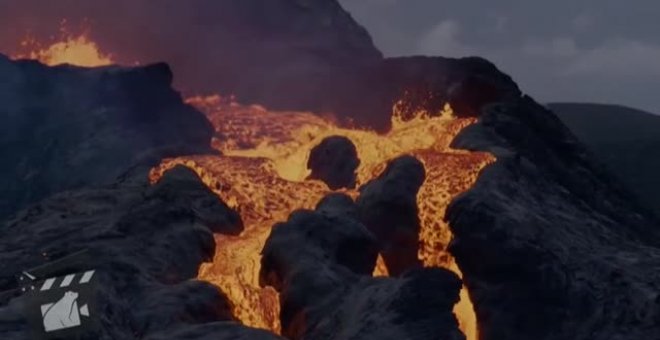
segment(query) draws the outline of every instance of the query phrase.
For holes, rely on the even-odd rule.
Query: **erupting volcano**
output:
[[[660,223],[592,155],[554,113],[526,94],[511,77],[483,57],[388,56],[338,0],[310,1],[235,0],[150,2],[97,0],[81,2],[22,2],[0,11],[9,28],[0,35],[0,308],[0,339],[38,338],[296,340],[469,340],[660,339]],[[79,306],[88,306],[79,324],[55,334],[44,334],[43,309],[79,287]],[[96,273],[83,291],[71,278],[88,271]],[[438,40],[437,19],[425,40]],[[82,22],[81,29],[67,29],[68,22]],[[590,117],[588,125],[604,123]]]
[[[165,160],[151,172],[150,178],[153,184],[169,169],[182,164],[194,170],[210,188],[240,214],[247,229],[239,236],[216,235],[216,252],[213,262],[202,265],[197,278],[216,284],[228,295],[233,304],[236,317],[246,325],[280,332],[278,293],[269,287],[259,287],[260,252],[273,225],[284,220],[296,209],[311,208],[322,198],[332,192],[324,182],[307,179],[311,171],[307,167],[310,151],[326,137],[343,135],[355,144],[360,164],[356,174],[357,188],[379,175],[389,160],[408,153],[423,162],[427,175],[417,198],[421,228],[418,257],[426,267],[444,267],[461,276],[461,272],[447,248],[452,236],[444,216],[447,207],[454,197],[469,189],[476,180],[481,169],[495,160],[489,153],[458,150],[450,147],[452,140],[464,128],[476,122],[476,118],[457,118],[448,103],[442,112],[434,113],[419,109],[410,117],[404,119],[404,100],[397,102],[392,109],[390,132],[381,134],[365,129],[341,127],[329,119],[308,112],[273,112],[259,106],[243,106],[230,99],[215,95],[191,97],[186,101],[207,115],[217,131],[211,146],[223,155],[196,155]],[[46,47],[27,38],[22,47],[30,52],[14,55],[16,59],[25,58],[36,59],[48,65],[69,64],[81,66],[101,66],[113,63],[110,55],[101,54],[97,45],[84,34],[75,37],[62,29],[63,40]],[[453,309],[468,340],[477,340],[477,319],[466,287],[460,293],[461,300]],[[381,258],[373,275],[388,275]],[[356,199],[359,194],[358,189],[339,190]]]
[[[209,187],[240,213],[246,226],[244,233],[237,237],[216,235],[218,247],[213,263],[203,265],[198,278],[212,282],[222,288],[235,304],[235,314],[247,325],[278,331],[278,305],[276,293],[268,288],[260,288],[258,279],[260,252],[273,224],[285,220],[292,211],[303,208],[312,208],[320,199],[331,191],[324,182],[306,179],[309,174],[306,164],[311,149],[328,136],[345,136],[355,144],[361,162],[357,172],[358,187],[377,176],[389,160],[404,154],[414,155],[424,163],[428,176],[418,195],[418,203],[422,228],[419,255],[425,266],[439,266],[447,268],[460,275],[460,271],[446,248],[451,238],[451,232],[443,218],[446,207],[455,196],[471,187],[483,167],[495,160],[490,154],[478,152],[474,153],[452,149],[450,143],[459,131],[476,120],[469,118],[456,118],[448,104],[443,112],[436,115],[420,111],[410,120],[401,119],[401,101],[394,106],[391,131],[383,135],[372,131],[339,127],[327,120],[309,113],[293,112],[271,112],[257,106],[242,106],[215,96],[192,98],[188,102],[205,112],[216,128],[216,138],[213,145],[224,156],[192,156],[165,160],[159,167],[153,170],[151,178],[155,182],[167,170],[179,164],[185,165],[195,170]],[[476,319],[467,291],[463,289],[460,303],[454,308],[462,329],[470,340],[477,339]],[[358,195],[357,190],[341,190],[354,198]]]

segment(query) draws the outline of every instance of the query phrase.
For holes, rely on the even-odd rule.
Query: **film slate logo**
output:
[[[96,282],[94,269],[85,272],[50,278],[37,282],[30,282],[21,288],[30,298],[28,316],[34,330],[44,339],[75,338],[79,335],[90,332],[96,326],[93,313],[94,309],[94,297]]]

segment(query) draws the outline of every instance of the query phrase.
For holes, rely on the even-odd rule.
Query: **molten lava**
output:
[[[114,63],[110,55],[101,53],[98,45],[89,38],[89,31],[76,35],[69,33],[66,27],[66,22],[63,21],[60,31],[60,35],[59,39],[46,46],[32,37],[26,37],[21,43],[21,52],[17,53],[12,56],[13,59],[31,59],[38,60],[47,65],[53,66],[63,64],[68,64],[86,67],[93,67],[109,65]]]
[[[490,154],[455,150],[449,147],[452,140],[465,127],[475,122],[474,118],[456,118],[448,105],[441,114],[433,116],[421,111],[412,119],[404,121],[401,117],[400,102],[394,108],[391,130],[385,135],[366,130],[342,128],[316,115],[298,112],[270,112],[258,106],[242,106],[216,96],[191,98],[187,101],[205,112],[216,128],[217,133],[212,145],[224,155],[214,156],[193,156],[168,159],[152,170],[151,180],[156,182],[165,171],[181,163],[195,170],[209,187],[240,213],[247,229],[238,237],[216,235],[217,246],[214,262],[202,265],[198,277],[221,287],[235,304],[235,314],[246,325],[279,331],[279,304],[277,295],[273,290],[260,288],[258,284],[260,252],[273,224],[285,220],[292,211],[302,208],[310,209],[330,191],[324,183],[305,179],[309,173],[306,164],[310,150],[327,136],[338,135],[350,138],[356,145],[361,162],[358,172],[358,185],[362,184],[378,175],[389,160],[403,154],[413,154],[425,164],[427,178],[418,195],[422,226],[419,256],[426,266],[439,266],[447,268],[461,276],[461,272],[446,248],[452,236],[444,217],[445,209],[452,199],[472,186],[482,168],[495,160]],[[470,340],[477,340],[476,316],[467,291],[463,289],[460,301],[454,309],[463,331]],[[380,260],[375,275],[386,275]],[[357,190],[346,190],[346,194],[357,197]]]

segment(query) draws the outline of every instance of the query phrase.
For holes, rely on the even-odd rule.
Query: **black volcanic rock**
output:
[[[296,275],[308,275],[304,273],[312,267],[320,268],[323,272],[325,267],[337,267],[332,270],[343,270],[365,275],[370,275],[375,267],[378,251],[377,243],[373,236],[364,226],[354,219],[338,215],[330,215],[313,211],[299,210],[291,214],[287,222],[275,225],[262,251],[262,263],[260,279],[263,285],[268,285],[280,290],[285,286],[285,282]],[[304,293],[312,296],[319,292],[309,291]]]
[[[14,219],[1,226],[4,235],[0,239],[0,291],[17,289],[16,275],[25,270],[47,264],[82,250],[87,250],[87,256],[67,268],[66,273],[51,274],[47,277],[95,268],[99,278],[97,301],[99,307],[100,329],[99,339],[134,339],[147,337],[151,334],[168,330],[168,334],[188,333],[195,334],[196,325],[226,321],[227,339],[237,332],[248,334],[253,331],[235,323],[230,302],[218,288],[207,283],[194,280],[200,264],[213,258],[215,245],[211,228],[226,234],[235,234],[242,230],[242,224],[222,201],[204,186],[191,170],[180,166],[165,173],[157,185],[151,186],[146,177],[126,178],[112,185],[60,193],[16,215]],[[30,332],[23,317],[25,297],[20,296],[0,302],[0,333],[3,339],[25,339]],[[200,212],[200,205],[206,208]]]
[[[425,170],[423,164],[412,156],[402,156],[389,162],[383,173],[360,188],[360,195],[357,202],[359,220],[375,235],[379,242],[381,254],[390,274],[396,276],[411,268],[417,267],[421,265],[417,257],[419,245],[420,222],[417,204],[417,194],[425,179]]]
[[[360,163],[355,146],[349,138],[341,136],[331,136],[322,140],[322,142],[311,150],[307,165],[307,168],[311,170],[309,178],[321,180],[327,184],[330,189],[335,190],[341,188],[351,188],[355,187],[356,177],[356,171]]]
[[[384,96],[381,101],[387,98],[391,102],[401,99],[405,99],[407,112],[409,114],[421,109],[433,113],[441,111],[446,103],[451,104],[457,116],[478,116],[482,108],[491,103],[520,96],[520,91],[515,83],[509,76],[499,71],[495,65],[485,59],[474,57],[457,59],[438,57],[402,57],[385,59],[377,72],[380,85],[370,84],[379,88],[384,88]]]
[[[358,215],[357,207],[355,203],[351,197],[345,194],[341,193],[332,193],[327,195],[319,201],[315,209],[318,212],[323,214],[349,217],[357,219]]]
[[[181,199],[185,198],[189,200],[190,209],[194,211],[197,218],[213,232],[226,234],[237,235],[244,229],[240,215],[235,211],[231,209],[214,194],[210,193],[206,186],[201,182],[196,174],[185,167],[180,166],[172,169],[167,172],[168,176],[148,189],[147,194],[151,196],[159,197],[162,204],[180,205]]]
[[[110,67],[86,69],[69,66],[48,67],[33,61],[11,61],[0,55],[0,187],[3,193],[0,197],[0,221],[20,209],[58,192],[93,185],[109,184],[131,167],[154,165],[164,157],[192,153],[210,152],[208,146],[214,129],[201,113],[184,104],[179,94],[171,88],[172,74],[167,64],[157,64],[139,68]]]
[[[221,320],[235,320],[232,311],[233,306],[224,293],[218,288],[206,282],[193,280],[189,280],[179,284],[165,286],[143,294],[134,304],[140,306],[139,311],[136,315],[136,319],[144,321],[139,333],[143,334],[156,333],[177,324],[202,324],[211,323]]]
[[[385,131],[390,127],[393,104],[403,101],[399,108],[403,117],[412,117],[416,112],[423,110],[433,114],[441,111],[447,103],[453,106],[456,116],[478,116],[481,109],[490,104],[503,100],[515,99],[521,95],[516,83],[508,76],[499,71],[496,66],[484,59],[475,57],[457,59],[438,57],[417,57],[388,58],[354,66],[349,71],[333,73],[319,80],[310,77],[308,81],[318,85],[317,93],[312,95],[315,101],[307,102],[309,94],[302,96],[295,92],[288,92],[280,95],[280,101],[287,97],[290,103],[272,106],[266,97],[255,98],[256,103],[260,100],[270,106],[281,109],[296,109],[323,113],[333,111],[342,123],[345,119],[354,125],[371,127],[379,131]]]
[[[455,237],[449,247],[462,271],[464,281],[471,294],[479,322],[481,339],[660,339],[660,307],[657,297],[660,293],[660,232],[658,221],[646,214],[626,190],[608,176],[605,170],[590,159],[590,155],[555,115],[527,96],[515,100],[503,101],[484,110],[478,123],[467,128],[454,140],[454,147],[492,152],[498,161],[484,169],[474,187],[454,200],[445,214]]]
[[[442,339],[465,340],[451,309],[458,300],[461,281],[454,274],[444,269],[421,269],[410,271],[398,278],[372,278],[371,274],[375,266],[378,252],[377,242],[365,227],[355,220],[343,214],[337,214],[327,210],[329,206],[351,207],[343,203],[337,204],[342,198],[336,197],[325,199],[319,205],[320,211],[298,211],[293,213],[287,222],[274,226],[262,252],[260,284],[273,286],[280,294],[282,334],[291,339]]]
[[[149,335],[145,340],[279,340],[285,339],[265,330],[248,328],[233,322],[216,322],[199,325],[194,325],[174,330],[165,331]]]

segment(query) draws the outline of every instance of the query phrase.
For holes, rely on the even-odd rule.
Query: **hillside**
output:
[[[650,113],[622,106],[597,104],[553,103],[548,105],[557,115],[596,156],[623,182],[636,194],[647,207],[660,214],[660,152],[660,116]]]

